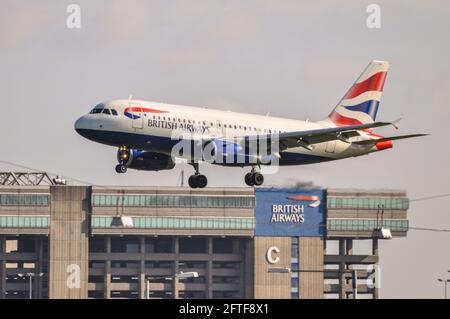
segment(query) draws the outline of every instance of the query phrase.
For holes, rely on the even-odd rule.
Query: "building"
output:
[[[379,298],[379,290],[377,286],[378,240],[406,236],[408,229],[407,211],[409,202],[405,192],[388,190],[225,188],[194,189],[175,187],[20,186],[0,186],[0,298],[29,298],[30,292],[33,298],[325,298],[352,298],[356,291],[359,297]],[[372,248],[363,254],[354,254],[354,243],[368,241]],[[179,278],[182,272],[196,272],[198,277]],[[329,252],[332,245],[337,251]]]

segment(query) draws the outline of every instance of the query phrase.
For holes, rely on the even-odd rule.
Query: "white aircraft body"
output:
[[[389,65],[386,61],[371,61],[338,104],[326,118],[316,122],[305,121],[267,116],[135,100],[113,100],[98,104],[87,114],[78,119],[75,124],[75,130],[83,137],[102,144],[118,147],[118,163],[116,173],[125,173],[127,168],[154,171],[172,169],[175,165],[174,157],[186,158],[195,168],[195,174],[189,178],[189,186],[202,188],[207,185],[207,178],[199,172],[198,162],[206,161],[212,164],[227,166],[252,167],[251,171],[245,175],[245,183],[250,186],[263,184],[264,176],[256,169],[262,165],[301,165],[335,160],[363,155],[391,148],[393,140],[426,135],[420,134],[386,137],[375,134],[372,129],[383,126],[392,125],[396,128],[396,122],[377,122],[376,117]]]

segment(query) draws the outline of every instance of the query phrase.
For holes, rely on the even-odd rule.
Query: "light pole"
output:
[[[443,279],[440,278],[436,279],[440,282],[443,282],[444,284],[444,299],[447,299],[447,283],[450,282],[450,279]]]
[[[32,281],[33,277],[37,276],[41,277],[45,274],[41,273],[36,274],[34,273],[30,272],[25,274],[19,273],[18,276],[21,277],[28,277],[29,279],[29,299],[32,299]]]
[[[194,278],[199,277],[199,276],[198,272],[185,272],[181,271],[180,273],[173,275],[169,277],[159,276],[150,276],[146,278],[146,299],[150,299],[150,281],[148,280],[155,278],[160,277],[158,278],[163,278],[166,280],[174,280],[172,279],[178,280],[190,278]]]
[[[290,273],[294,272],[299,273],[319,273],[332,272],[340,274],[345,273],[351,273],[352,275],[352,289],[353,299],[357,299],[357,270],[355,269],[339,270],[335,269],[317,270],[299,270],[301,269],[294,270],[288,267],[271,267],[267,269],[269,273]]]

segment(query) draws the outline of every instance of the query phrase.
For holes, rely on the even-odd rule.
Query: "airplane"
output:
[[[185,158],[196,171],[188,180],[190,188],[203,188],[207,186],[207,177],[199,172],[199,162],[205,161],[215,165],[245,167],[251,167],[251,171],[245,175],[244,181],[249,186],[261,186],[265,180],[260,165],[271,165],[275,164],[280,166],[310,164],[359,156],[392,148],[394,140],[423,136],[428,134],[414,134],[384,137],[373,132],[374,128],[391,125],[397,128],[397,121],[385,122],[377,122],[376,118],[385,81],[390,62],[374,60],[368,65],[328,116],[321,120],[315,122],[211,109],[129,99],[112,100],[98,104],[87,114],[79,118],[74,125],[77,133],[90,140],[107,145],[118,147],[116,173],[124,173],[129,169],[153,171],[174,169],[176,158]],[[174,150],[182,141],[184,146],[177,154]],[[192,151],[197,147],[202,150],[209,149],[209,153]],[[211,154],[208,158],[203,153]]]

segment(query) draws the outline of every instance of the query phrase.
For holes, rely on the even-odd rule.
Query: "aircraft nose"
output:
[[[86,120],[84,116],[83,116],[79,118],[78,118],[74,124],[74,128],[79,134],[81,129],[86,129]]]
[[[84,116],[83,116],[76,120],[76,121],[74,124],[74,128],[77,133],[82,136],[86,138],[88,138],[89,133],[92,128],[91,125],[90,120]]]

